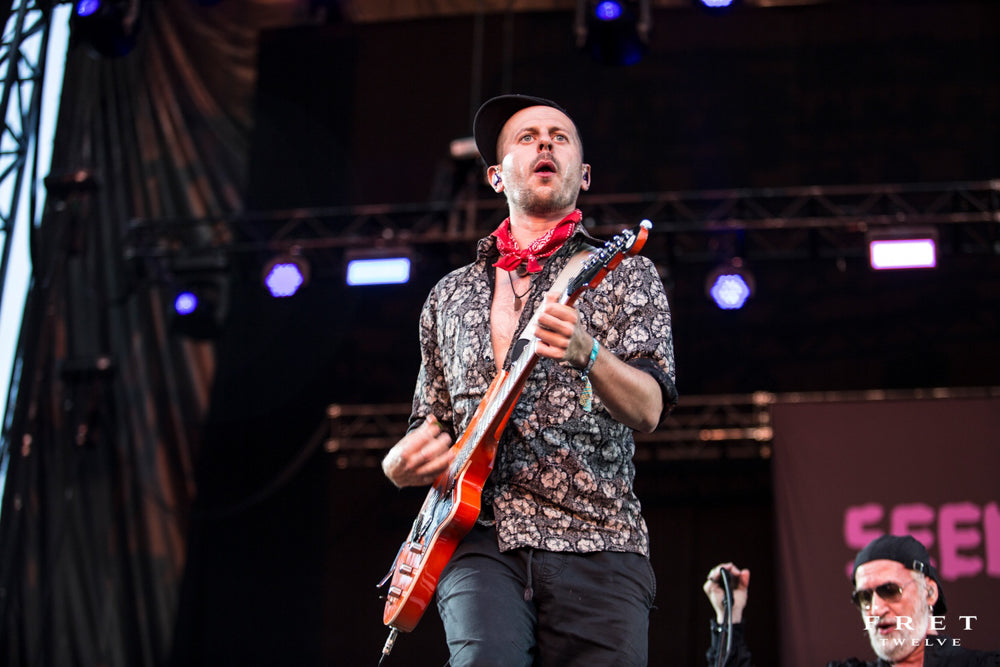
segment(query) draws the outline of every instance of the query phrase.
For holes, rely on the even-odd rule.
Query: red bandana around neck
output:
[[[555,226],[536,239],[528,248],[522,250],[510,232],[510,218],[505,219],[493,233],[497,240],[497,247],[502,256],[493,266],[509,271],[515,270],[521,263],[527,261],[527,273],[535,273],[541,270],[541,265],[538,260],[549,256],[556,252],[569,237],[577,224],[582,220],[582,212],[577,208]]]

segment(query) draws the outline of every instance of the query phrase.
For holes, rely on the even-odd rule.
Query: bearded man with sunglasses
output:
[[[935,617],[943,617],[947,609],[938,573],[931,563],[925,547],[911,536],[882,535],[871,542],[856,555],[854,567],[852,599],[859,610],[873,650],[878,657],[877,661],[864,661],[856,658],[829,662],[826,667],[1000,667],[1000,653],[969,650],[957,645],[948,637],[938,633]],[[707,654],[709,666],[751,667],[753,662],[742,633],[742,616],[746,605],[750,574],[749,570],[741,570],[730,562],[712,568],[703,587],[716,612],[716,618],[712,623],[712,642]],[[732,598],[732,644],[725,661],[719,661],[719,652],[726,653],[725,586],[730,587]]]

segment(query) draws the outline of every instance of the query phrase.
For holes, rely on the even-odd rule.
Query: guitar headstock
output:
[[[569,281],[566,290],[567,295],[574,297],[584,290],[595,286],[627,256],[638,254],[647,240],[649,231],[652,227],[652,223],[648,220],[643,220],[640,224],[631,229],[624,230],[605,243],[603,247],[594,251],[581,268],[577,275]]]

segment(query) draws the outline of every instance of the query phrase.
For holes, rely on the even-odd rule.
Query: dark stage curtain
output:
[[[126,260],[123,239],[134,218],[185,218],[222,215],[241,209],[259,30],[289,22],[297,4],[262,0],[201,7],[195,2],[146,2],[136,50],[120,59],[95,58],[82,43],[70,49],[48,188],[49,198],[41,224],[32,231],[33,273],[20,343],[16,405],[5,433],[10,454],[0,528],[0,663],[10,665],[89,665],[128,666],[164,664],[169,654],[187,548],[187,528],[196,488],[194,472],[216,364],[213,343],[180,337],[172,332],[161,277],[150,267]]]

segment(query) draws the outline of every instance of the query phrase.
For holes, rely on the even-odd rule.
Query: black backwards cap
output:
[[[862,549],[856,556],[852,576],[852,583],[856,586],[856,571],[862,564],[876,560],[892,560],[900,563],[909,569],[923,573],[937,583],[938,597],[932,610],[935,615],[944,615],[947,609],[940,578],[936,570],[931,563],[929,555],[924,545],[911,536],[884,535],[875,539]]]
[[[497,149],[497,143],[501,131],[505,123],[516,113],[525,108],[536,106],[545,106],[554,108],[569,116],[565,109],[555,102],[543,98],[517,94],[496,96],[482,104],[476,113],[473,124],[474,138],[478,150],[488,167],[498,163]]]

